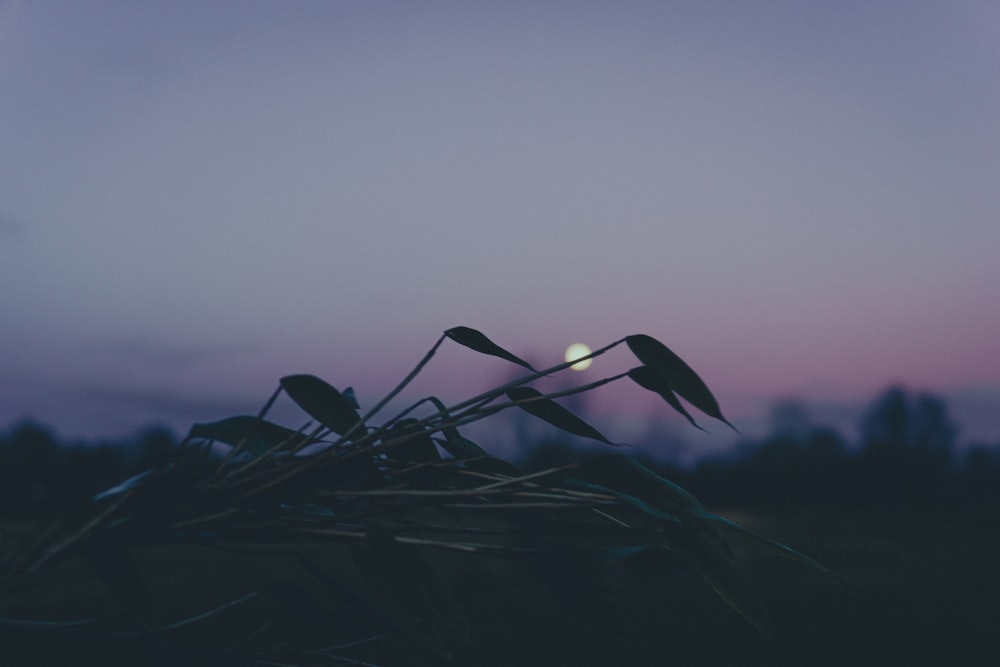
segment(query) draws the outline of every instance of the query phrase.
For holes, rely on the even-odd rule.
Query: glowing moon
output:
[[[565,350],[565,359],[568,363],[592,353],[591,350],[587,345],[580,343],[573,343]],[[571,366],[571,370],[582,371],[591,366],[591,359],[586,359]]]

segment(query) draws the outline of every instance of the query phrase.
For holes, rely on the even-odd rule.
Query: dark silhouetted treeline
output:
[[[809,425],[802,406],[790,401],[776,406],[770,435],[759,441],[744,440],[733,454],[701,460],[691,469],[649,460],[645,462],[684,487],[711,506],[756,509],[948,509],[1000,511],[1000,443],[957,446],[958,429],[942,399],[929,393],[915,393],[893,386],[869,405],[860,424],[860,441],[851,443],[833,428]],[[151,427],[120,441],[60,443],[50,428],[25,420],[0,435],[0,517],[72,516],[87,511],[91,496],[167,459],[178,442],[167,428]],[[561,465],[572,458],[600,456],[596,449],[576,450],[565,440],[533,444],[519,463],[524,469],[535,470]],[[641,448],[628,453],[643,459]]]
[[[148,427],[132,437],[116,441],[80,442],[59,442],[52,429],[29,420],[18,423],[0,435],[0,518],[37,518],[51,516],[70,517],[91,512],[90,499],[96,494],[143,470],[165,462],[174,450],[177,440],[171,431],[162,427]]]
[[[958,449],[959,426],[950,418],[945,401],[930,393],[914,393],[900,387],[891,387],[868,406],[861,421],[859,442],[849,442],[834,428],[809,425],[801,405],[791,402],[776,406],[770,435],[759,441],[744,440],[732,454],[702,459],[692,469],[646,461],[710,506],[755,509],[802,509],[819,510],[881,508],[886,510],[949,509],[1000,511],[1000,444],[970,444]],[[552,441],[534,449],[522,464],[528,469],[539,469],[565,462],[569,445]],[[600,455],[590,448],[582,456]],[[642,458],[642,452],[633,450],[628,453]]]

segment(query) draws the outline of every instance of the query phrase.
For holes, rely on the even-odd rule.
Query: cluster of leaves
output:
[[[712,513],[686,491],[627,456],[615,454],[585,466],[573,461],[527,475],[464,436],[459,428],[508,409],[518,408],[567,432],[616,447],[614,442],[554,400],[625,378],[656,394],[700,429],[680,398],[707,416],[728,424],[714,396],[698,375],[665,345],[647,335],[631,335],[590,353],[595,358],[624,343],[641,364],[625,372],[574,388],[546,394],[528,385],[535,380],[563,371],[579,360],[538,370],[473,328],[457,327],[445,331],[410,374],[391,392],[363,415],[351,389],[340,390],[312,375],[288,375],[257,415],[243,415],[193,426],[174,459],[96,495],[94,513],[85,523],[61,529],[8,555],[1,583],[9,590],[44,573],[50,566],[74,555],[85,557],[127,611],[154,633],[206,621],[248,600],[249,596],[179,621],[159,620],[144,583],[151,577],[132,558],[137,546],[186,544],[228,550],[308,544],[344,544],[362,581],[364,602],[402,636],[443,659],[458,659],[476,640],[448,583],[428,557],[435,551],[528,560],[578,552],[612,560],[647,551],[669,551],[685,560],[738,614],[766,634],[767,614],[741,578],[726,538],[735,533],[775,554],[829,572],[813,560]],[[524,367],[525,376],[451,406],[430,395],[376,426],[376,417],[417,376],[445,340]],[[303,428],[291,429],[264,418],[283,392],[311,418]],[[300,550],[288,547],[322,585],[356,603],[330,576],[329,569]],[[209,455],[219,444],[229,449],[221,461]]]

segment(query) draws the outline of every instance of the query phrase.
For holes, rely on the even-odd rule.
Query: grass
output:
[[[674,353],[650,336],[629,336],[592,352],[594,357],[625,343],[640,365],[602,380],[548,395],[529,387],[535,379],[565,371],[571,362],[538,371],[476,330],[457,326],[446,331],[398,386],[363,415],[350,390],[339,391],[314,375],[287,376],[258,415],[242,415],[195,426],[172,460],[97,495],[89,518],[50,529],[40,539],[0,541],[0,638],[5,664],[92,664],[432,665],[863,664],[870,653],[886,665],[937,654],[922,644],[901,645],[905,627],[872,616],[870,602],[919,624],[912,614],[925,609],[927,628],[956,633],[974,619],[948,625],[929,613],[940,600],[972,599],[978,589],[969,566],[958,589],[936,579],[954,546],[982,536],[961,530],[936,553],[916,526],[909,547],[903,539],[906,522],[879,523],[879,517],[732,514],[735,524],[641,464],[621,455],[565,461],[543,471],[524,472],[461,435],[461,426],[516,408],[569,432],[617,448],[614,441],[562,407],[555,399],[626,378],[699,426],[680,399],[706,416],[729,424],[704,381]],[[386,418],[387,406],[448,341],[523,367],[524,376],[449,407],[432,395]],[[292,399],[312,421],[295,430],[265,420],[281,393]],[[915,603],[910,587],[919,573],[924,590],[936,591],[925,606]],[[854,594],[833,574],[813,558],[835,567]],[[219,444],[229,448],[221,461],[210,454]],[[782,537],[796,552],[763,535]]]
[[[589,618],[574,612],[572,602],[557,597],[524,562],[482,556],[471,564],[459,554],[441,554],[434,564],[448,579],[476,634],[479,665],[648,664],[701,665],[994,665],[1000,652],[994,621],[1000,617],[1000,572],[1000,536],[985,518],[936,517],[932,521],[890,513],[876,515],[783,513],[740,515],[743,520],[832,566],[850,584],[850,592],[809,570],[746,551],[734,544],[743,574],[767,606],[774,628],[773,638],[764,637],[721,602],[683,562],[635,557],[619,564],[611,578],[632,630],[623,633],[605,607]],[[136,551],[136,559],[151,576],[147,581],[164,621],[185,619],[257,590],[265,593],[200,622],[165,633],[167,643],[188,647],[243,646],[243,658],[254,659],[252,649],[274,645],[280,633],[278,627],[255,635],[273,616],[282,586],[294,607],[295,596],[317,591],[315,580],[292,556],[231,554],[188,544]],[[45,584],[2,600],[0,617],[71,619],[107,615],[117,604],[83,561],[69,559],[47,577]],[[435,657],[422,654],[423,663],[413,663],[415,651],[405,639],[393,642],[374,630],[375,643],[342,652],[346,658],[371,660],[375,664],[435,664]],[[353,566],[345,546],[286,545],[305,552],[348,585]],[[25,643],[26,664],[41,664],[34,637],[46,632],[0,627],[5,654]],[[306,624],[296,640],[317,648],[331,634]],[[628,649],[629,633],[645,637],[653,657]],[[60,661],[56,648],[47,648],[51,664],[87,664]],[[122,655],[118,639],[107,643],[108,655]]]

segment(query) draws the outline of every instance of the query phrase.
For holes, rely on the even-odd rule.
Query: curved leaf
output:
[[[686,510],[699,510],[704,507],[699,500],[685,489],[679,485],[657,474],[634,458],[629,456],[619,457],[637,471],[646,479],[653,483],[658,496],[664,500],[668,500],[670,504]]]
[[[353,387],[349,386],[341,393],[346,398],[353,408],[360,410],[360,405],[357,399],[355,391]]]
[[[682,544],[673,545],[668,549],[682,556],[732,609],[741,615],[764,635],[770,635],[770,619],[763,605],[750,589],[736,568],[734,560],[729,553],[715,545],[707,544],[698,540],[692,540]]]
[[[628,377],[644,388],[658,394],[673,408],[687,419],[697,429],[705,431],[692,417],[684,407],[671,389],[669,384],[658,371],[648,366],[641,366],[628,370]]]
[[[668,524],[683,525],[679,517],[658,507],[635,495],[622,492],[615,488],[598,484],[584,480],[572,478],[566,481],[571,485],[614,496],[651,517]]]
[[[847,583],[832,570],[818,562],[785,545],[757,533],[722,517],[701,509],[698,514],[708,520],[721,526],[737,535],[746,539],[769,552],[777,556],[795,561],[808,566],[830,576],[847,588]]]
[[[702,379],[678,356],[659,341],[647,335],[639,334],[626,337],[626,343],[635,356],[645,365],[651,367],[661,374],[671,389],[694,406],[709,416],[724,422],[735,431],[735,427],[724,417],[716,399]]]
[[[297,405],[313,418],[339,435],[343,435],[355,427],[361,420],[356,408],[356,403],[316,376],[305,374],[284,376],[280,381],[281,386]]]
[[[480,472],[518,477],[523,474],[517,467],[504,460],[492,456],[476,443],[463,436],[455,426],[441,428],[444,439],[434,438],[435,442],[456,459],[462,459],[466,468]],[[448,421],[449,415],[447,407],[436,396],[430,396],[426,398],[437,407],[443,421]]]
[[[487,456],[486,452],[475,443],[462,436],[455,426],[441,428],[441,433],[445,436],[445,440],[440,442],[446,451],[454,457],[460,459]],[[426,399],[434,404],[438,410],[442,420],[446,422],[449,418],[448,409],[441,400],[434,396],[430,396]]]
[[[414,419],[403,419],[394,425],[382,438],[382,442],[390,448],[394,456],[402,460],[412,462],[420,462],[439,461],[441,457],[429,433],[425,432],[424,424],[420,420]],[[397,444],[393,441],[402,441]]]
[[[190,437],[205,440],[220,442],[235,447],[242,443],[245,448],[255,454],[262,455],[280,446],[283,449],[290,449],[313,441],[300,433],[254,416],[237,416],[210,423],[197,423],[190,428]]]
[[[98,502],[107,498],[119,495],[138,487],[141,482],[155,472],[156,468],[150,468],[131,477],[120,483],[100,492],[92,497],[92,502]]]
[[[445,335],[456,342],[475,351],[485,354],[498,357],[519,365],[535,373],[535,369],[530,364],[492,342],[489,338],[479,331],[468,327],[458,326],[445,331]]]
[[[546,397],[535,389],[528,387],[516,387],[506,391],[507,397],[525,411],[559,428],[572,434],[597,440],[607,444],[617,446],[617,444],[609,440],[596,429],[553,400]]]

